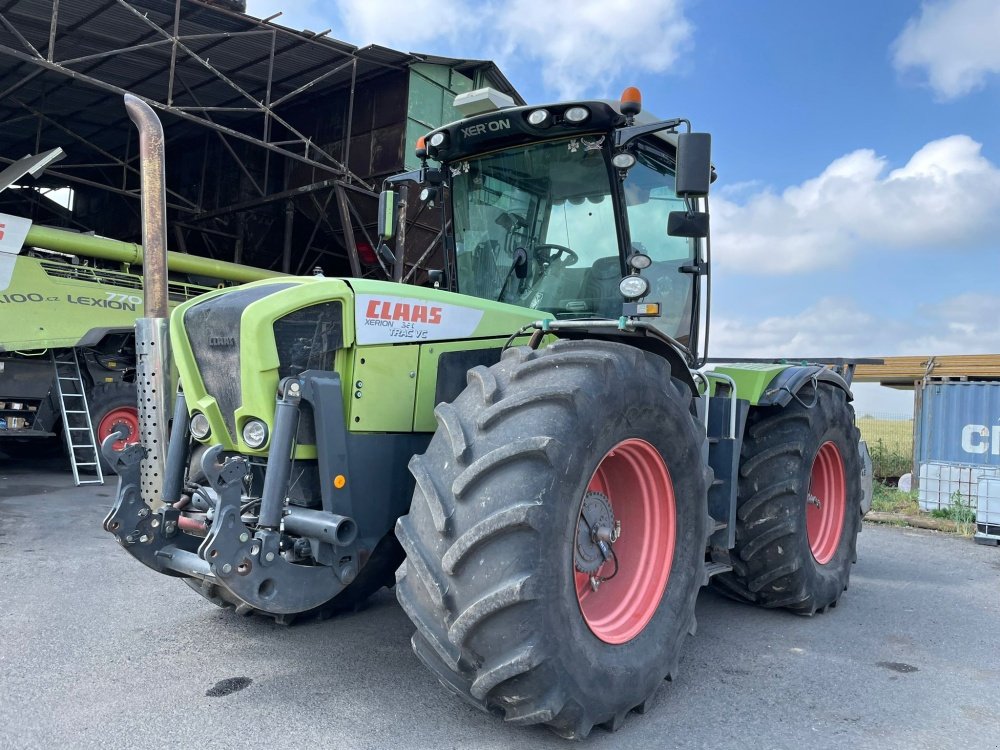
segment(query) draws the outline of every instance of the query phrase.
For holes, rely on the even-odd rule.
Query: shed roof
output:
[[[257,130],[264,108],[281,118],[283,109],[300,101],[299,94],[320,95],[390,70],[425,62],[453,67],[464,73],[481,72],[490,84],[524,103],[508,80],[491,61],[450,58],[396,50],[374,45],[359,47],[310,31],[297,30],[200,0],[75,0],[54,5],[52,0],[0,0],[0,128],[6,157],[15,158],[35,152],[40,129],[59,130],[107,152],[120,150],[123,135],[132,131],[120,99],[123,90],[144,98],[158,109],[184,119],[167,123],[169,139],[214,122],[239,131]]]

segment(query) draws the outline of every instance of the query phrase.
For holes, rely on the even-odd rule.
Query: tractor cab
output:
[[[535,107],[511,107],[483,112],[435,130],[417,143],[424,168],[390,179],[383,194],[380,234],[387,241],[397,234],[404,214],[395,210],[398,185],[417,182],[424,204],[437,201],[445,249],[443,272],[432,276],[452,291],[545,312],[559,321],[642,319],[689,349],[697,339],[702,276],[707,274],[707,214],[703,209],[712,176],[707,134],[677,133],[684,120],[658,121],[642,113],[637,91],[629,89],[620,103],[585,101]],[[475,109],[491,99],[488,89],[470,98]],[[681,179],[688,182],[677,184],[679,151]],[[381,255],[387,258],[395,255],[384,246]]]

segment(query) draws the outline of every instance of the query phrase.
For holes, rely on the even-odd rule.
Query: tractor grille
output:
[[[307,370],[333,371],[336,351],[343,347],[343,309],[341,301],[331,301],[318,304],[298,310],[274,322],[273,329],[279,360],[279,379],[298,375]],[[312,410],[305,404],[300,413],[296,442],[300,445],[310,445],[315,443],[315,424]]]
[[[343,345],[343,321],[342,302],[331,301],[300,309],[275,321],[273,330],[279,361],[279,379],[297,375],[307,370],[333,371],[335,354]]]
[[[184,325],[201,378],[208,394],[216,400],[229,433],[236,441],[235,411],[242,403],[240,356],[240,323],[243,312],[248,305],[270,295],[295,285],[276,283],[232,292],[208,299],[193,306],[184,313]]]

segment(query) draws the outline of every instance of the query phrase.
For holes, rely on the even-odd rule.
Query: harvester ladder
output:
[[[69,455],[75,486],[95,484],[103,485],[104,479],[100,463],[99,450],[95,436],[86,395],[86,388],[82,378],[76,349],[72,348],[65,350],[50,350],[53,364],[57,391],[63,423],[63,431]],[[94,473],[94,478],[80,480],[80,468],[91,468]]]

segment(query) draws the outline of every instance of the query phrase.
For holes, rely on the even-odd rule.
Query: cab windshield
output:
[[[549,312],[558,318],[619,318],[623,301],[617,286],[625,271],[619,248],[610,177],[601,135],[533,144],[450,165],[458,288],[461,293]],[[673,336],[688,332],[689,290],[680,288],[677,269],[689,259],[692,242],[666,236],[667,213],[678,208],[678,200],[673,193],[673,173],[665,162],[643,154],[624,183],[626,211],[633,227],[633,249],[649,253],[655,264],[647,272],[653,287],[649,300],[662,302],[664,313],[656,322]],[[527,262],[514,262],[522,249]]]

